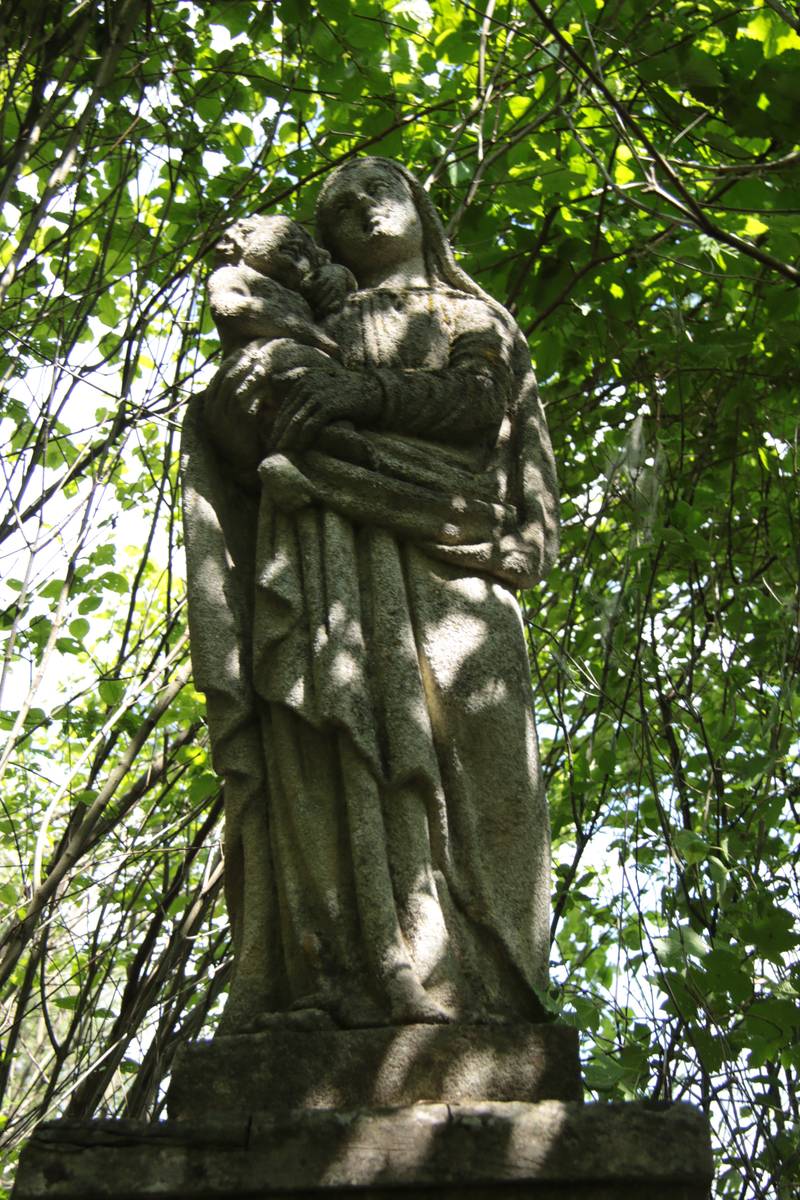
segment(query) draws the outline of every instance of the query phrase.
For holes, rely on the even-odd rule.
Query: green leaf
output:
[[[220,788],[220,781],[215,775],[207,774],[197,776],[192,780],[189,790],[189,795],[191,803],[197,803],[218,793]]]
[[[106,572],[99,579],[100,584],[105,588],[119,594],[126,594],[129,590],[129,584],[126,578],[122,575],[116,572]]]
[[[675,966],[681,964],[688,956],[702,958],[709,952],[709,946],[700,935],[689,926],[684,925],[676,927],[665,936],[654,940],[654,945],[659,959],[668,965]]]
[[[800,937],[794,916],[787,910],[772,906],[764,916],[750,918],[745,917],[740,926],[740,936],[745,943],[753,945],[757,955],[779,963],[784,954],[800,944]]]
[[[71,1012],[77,1007],[79,997],[76,993],[71,995],[58,995],[53,998],[52,1003],[59,1009]]]
[[[125,691],[125,686],[123,682],[119,680],[101,680],[98,685],[98,689],[100,696],[104,703],[111,707],[115,707],[122,701]]]
[[[59,599],[64,588],[65,581],[60,579],[53,579],[39,590],[39,595],[45,599]]]
[[[679,830],[673,836],[675,847],[687,863],[691,865],[705,860],[709,852],[709,845],[702,837],[690,830]]]

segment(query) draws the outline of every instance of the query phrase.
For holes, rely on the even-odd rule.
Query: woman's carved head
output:
[[[406,178],[391,162],[375,158],[364,158],[352,162],[335,172],[326,183],[318,201],[317,216],[320,239],[338,261],[351,269],[357,278],[376,268],[395,268],[420,257],[423,251],[423,228],[416,202]]]
[[[317,228],[319,241],[339,261],[350,267],[358,277],[359,271],[346,260],[347,247],[342,245],[342,220],[346,207],[351,207],[348,197],[353,196],[352,210],[355,210],[355,195],[369,187],[373,187],[393,212],[399,234],[402,223],[404,245],[421,247],[427,275],[431,285],[441,284],[462,291],[483,296],[483,292],[467,274],[458,267],[438,215],[428,195],[414,175],[400,164],[382,157],[370,156],[350,160],[334,170],[325,180],[317,200]]]

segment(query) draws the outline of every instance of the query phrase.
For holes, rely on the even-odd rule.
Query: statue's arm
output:
[[[204,402],[204,423],[213,443],[223,458],[237,466],[247,469],[257,466],[271,444],[272,423],[280,395],[272,389],[271,379],[287,381],[306,371],[334,366],[331,356],[323,349],[284,338],[277,340],[259,338],[251,340],[245,347],[234,350],[224,358],[205,395]]]
[[[260,288],[261,294],[253,288],[247,269],[239,266],[224,266],[213,272],[208,282],[208,298],[213,318],[218,327],[227,331],[234,330],[239,336],[252,338],[270,335],[278,300],[276,294],[264,293],[264,288]],[[279,285],[272,284],[276,292]]]
[[[511,377],[507,348],[502,339],[479,333],[463,333],[454,341],[447,367],[439,370],[409,369],[381,369],[375,372],[381,391],[379,403],[376,407],[374,428],[384,431],[404,433],[449,443],[458,444],[494,439],[504,415],[511,389]]]
[[[291,338],[305,345],[312,345],[334,356],[338,354],[336,344],[314,323],[312,311],[305,299],[277,282],[244,266],[226,266],[215,271],[209,279],[208,293],[212,316],[225,341],[230,344],[234,339],[245,342],[258,338]]]
[[[304,294],[313,309],[316,319],[320,320],[340,310],[347,295],[357,290],[357,282],[352,273],[345,267],[336,263],[327,263],[318,268]]]
[[[300,449],[312,445],[320,429],[335,421],[346,420],[361,428],[410,435],[454,445],[490,444],[496,436],[508,404],[512,386],[512,336],[498,322],[476,329],[465,329],[454,338],[446,366],[438,369],[416,368],[377,368],[312,370],[295,377],[284,394],[274,428],[274,445],[281,449]]]

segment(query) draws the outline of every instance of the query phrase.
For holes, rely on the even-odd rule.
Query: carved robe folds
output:
[[[185,495],[192,648],[197,688],[207,693],[215,765],[226,785],[226,874],[236,953],[235,977],[224,1021],[231,1033],[269,1012],[323,1013],[342,1026],[440,1019],[542,1018],[549,946],[549,836],[531,707],[528,659],[514,588],[535,584],[551,563],[556,543],[556,487],[550,446],[525,344],[505,311],[481,298],[444,287],[357,291],[325,325],[348,371],[380,380],[381,401],[373,429],[331,424],[304,453],[266,453],[255,476],[242,487],[216,453],[215,424],[233,419],[224,397],[190,412],[185,433]]]

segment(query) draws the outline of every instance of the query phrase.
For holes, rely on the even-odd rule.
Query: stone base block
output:
[[[659,1111],[638,1105],[600,1105],[546,1101],[536,1104],[494,1102],[472,1105],[430,1104],[390,1110],[302,1111],[279,1118],[262,1116],[236,1122],[197,1124],[170,1122],[155,1126],[123,1121],[81,1123],[55,1122],[42,1125],[23,1152],[12,1200],[275,1200],[282,1195],[287,1200],[518,1200],[706,1200],[713,1175],[707,1123],[697,1111],[683,1104]]]
[[[416,1025],[367,1029],[302,1031],[277,1029],[255,1034],[227,1036],[185,1047],[176,1058],[167,1107],[171,1119],[192,1120],[213,1111],[233,1116],[258,1112],[279,1115],[293,1109],[392,1107],[424,1102],[578,1100],[582,1099],[577,1030],[554,1024],[524,1024],[479,1026],[453,1025]]]

